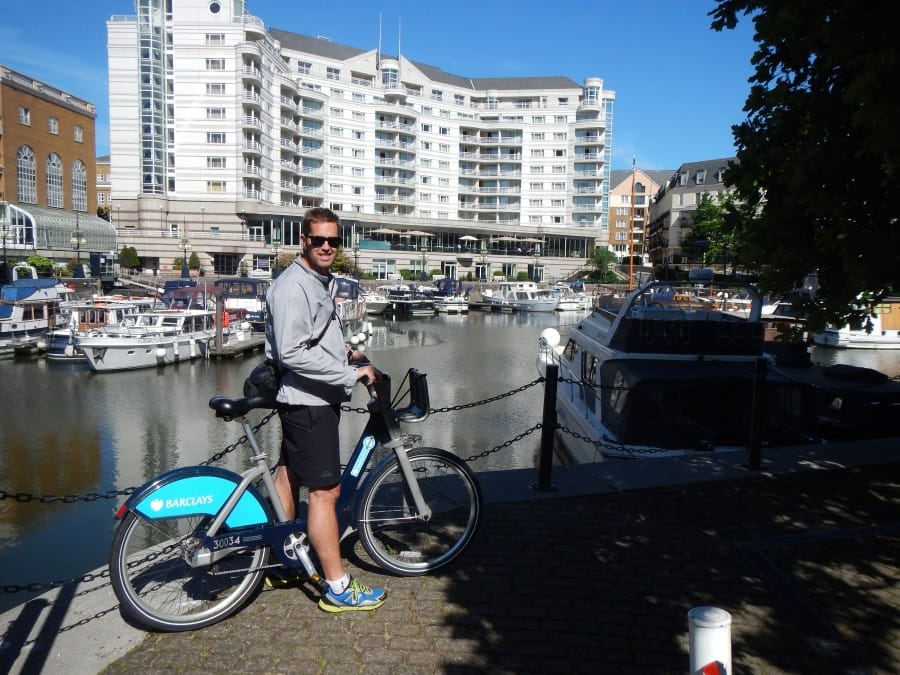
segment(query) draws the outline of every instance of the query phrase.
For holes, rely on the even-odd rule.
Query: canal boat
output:
[[[65,325],[65,317],[59,307],[68,297],[70,289],[53,278],[39,278],[35,267],[24,264],[10,266],[0,260],[0,358],[9,358],[17,353],[34,350],[40,338],[50,330]]]
[[[696,270],[688,282],[652,281],[627,294],[597,296],[591,313],[569,328],[565,342],[554,328],[545,330],[540,339],[539,369],[551,364],[558,367],[556,410],[561,430],[557,437],[565,456],[576,464],[611,458],[665,456],[746,449],[754,418],[759,419],[761,439],[768,445],[799,444],[831,437],[895,435],[895,416],[900,407],[900,385],[877,371],[847,366],[827,368],[794,360],[782,360],[767,349],[759,294],[751,285],[714,283],[710,271]]]

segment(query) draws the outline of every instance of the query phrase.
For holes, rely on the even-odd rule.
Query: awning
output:
[[[461,241],[478,241],[478,238],[470,235],[466,235],[459,237],[460,242]]]

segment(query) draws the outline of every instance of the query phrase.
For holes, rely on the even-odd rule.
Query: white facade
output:
[[[123,239],[160,238],[212,236],[224,253],[242,240],[292,242],[293,225],[310,206],[326,206],[358,224],[364,238],[368,225],[471,235],[486,241],[492,236],[540,239],[541,254],[565,258],[582,257],[607,225],[614,93],[603,89],[603,80],[591,77],[581,86],[566,77],[466,78],[409,60],[264,27],[262,20],[245,13],[243,0],[137,0],[137,17],[113,17],[108,23],[112,200],[118,206]]]

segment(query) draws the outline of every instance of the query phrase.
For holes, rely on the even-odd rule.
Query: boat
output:
[[[265,329],[266,307],[266,295],[271,282],[270,278],[255,278],[249,277],[230,277],[217,279],[214,283],[215,294],[221,298],[226,310],[244,310],[246,314],[246,320],[250,322],[253,329],[262,333]]]
[[[558,297],[539,287],[537,283],[528,281],[503,281],[498,284],[498,289],[487,289],[482,291],[482,298],[499,307],[501,311],[508,307],[515,311],[540,312],[552,312],[557,309],[559,302]]]
[[[38,343],[38,348],[50,362],[85,362],[85,357],[75,343],[77,337],[91,335],[97,336],[110,327],[116,327],[124,325],[129,321],[133,322],[136,314],[154,309],[159,301],[150,297],[128,298],[117,296],[98,296],[89,301],[67,304],[68,322],[66,326],[50,330]]]
[[[576,312],[585,311],[591,308],[591,298],[584,292],[575,292],[567,283],[559,283],[547,290],[550,294],[556,296],[558,300],[557,309],[559,311],[566,312],[571,311]]]
[[[822,331],[813,334],[812,338],[816,345],[837,348],[866,349],[900,349],[900,297],[889,297],[874,305],[859,325],[846,325],[839,327],[827,327]]]
[[[345,334],[355,334],[363,330],[367,313],[367,300],[357,279],[345,276],[335,275],[335,282],[334,297],[336,302],[338,315],[344,330]]]
[[[539,370],[554,364],[558,369],[556,408],[560,428],[556,438],[565,458],[577,464],[612,458],[654,457],[746,449],[755,412],[760,420],[759,437],[769,446],[818,442],[832,438],[865,437],[896,434],[896,413],[900,408],[900,384],[873,370],[848,366],[825,367],[782,357],[768,350],[759,294],[750,284],[713,282],[712,271],[695,269],[687,282],[651,281],[629,293],[596,296],[593,311],[569,328],[564,342],[556,329],[546,329],[539,340]]]
[[[122,325],[107,328],[99,335],[80,336],[75,339],[75,344],[83,353],[91,369],[98,372],[118,371],[162,366],[207,357],[211,348],[216,347],[217,331],[221,331],[221,341],[224,346],[249,339],[251,332],[250,322],[223,320],[221,326],[216,326],[216,310],[195,308],[179,309],[170,308],[135,314],[133,323],[126,322]]]
[[[432,294],[435,309],[438,313],[457,314],[465,314],[469,312],[468,300],[467,296],[462,292],[462,282],[457,279],[446,277],[435,281],[435,288]]]
[[[366,302],[366,310],[368,315],[381,315],[389,306],[387,295],[378,290],[366,290],[364,293],[364,298]]]
[[[61,303],[67,300],[71,289],[52,278],[39,278],[35,267],[25,264],[10,266],[0,260],[0,358],[9,358],[17,353],[35,351],[39,339],[50,330],[65,325],[66,318],[61,311]]]
[[[387,294],[389,306],[385,311],[397,317],[410,317],[431,316],[435,315],[435,301],[430,289],[412,284],[407,285],[398,284],[379,287]]]

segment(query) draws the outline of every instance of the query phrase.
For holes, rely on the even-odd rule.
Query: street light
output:
[[[190,273],[187,256],[192,247],[188,235],[186,222],[183,227],[183,236],[179,243],[179,247],[182,251],[183,255],[181,274],[181,278],[186,279],[190,279]]]
[[[351,235],[352,237],[352,248],[354,259],[354,266],[355,276],[358,281],[359,275],[358,256],[360,247],[359,234],[355,230],[355,225],[354,223]]]
[[[481,272],[481,280],[484,284],[487,280],[487,243],[484,239],[480,243],[480,253],[482,265]]]
[[[76,209],[76,225],[71,237],[70,242],[76,253],[76,267],[74,271],[74,278],[84,278],[84,271],[81,263],[80,254],[81,246],[85,243],[85,239],[80,230],[80,213]]]
[[[535,262],[534,261],[533,279],[535,283],[540,283],[539,272],[539,266],[541,255],[540,245],[536,243],[533,253]]]
[[[428,259],[427,240],[422,236],[420,246],[421,253],[422,267],[420,277],[420,281],[427,281],[427,265]]]
[[[282,242],[278,239],[273,238],[271,244],[274,257],[272,268],[273,275],[272,273],[273,278],[276,277],[279,270],[279,256]]]

